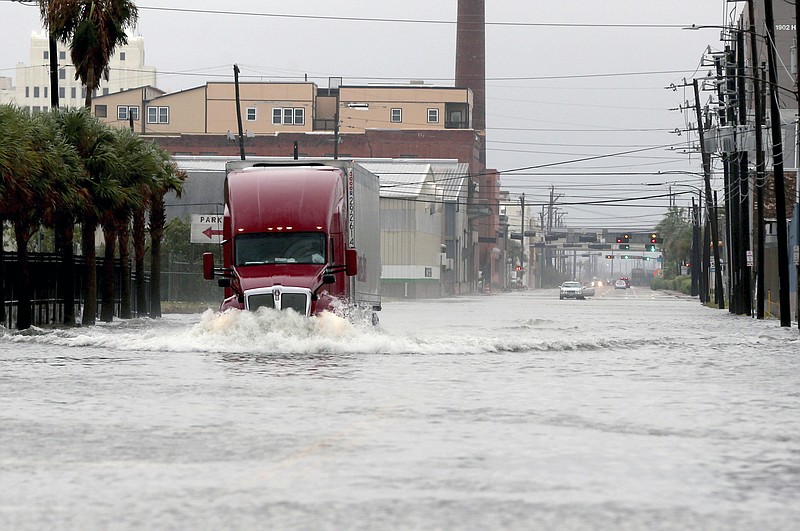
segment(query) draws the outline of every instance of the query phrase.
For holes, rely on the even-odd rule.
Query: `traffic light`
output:
[[[630,258],[629,255],[623,255],[622,254],[621,259],[626,260]]]
[[[656,245],[653,243],[649,244],[645,244],[645,250],[648,252],[656,252]]]
[[[623,238],[621,235],[616,238],[616,243],[618,243],[618,244],[623,242]]]
[[[649,235],[650,237],[650,243],[655,244],[660,243],[663,241],[662,240],[657,233],[654,232]]]
[[[614,259],[614,255],[605,255],[605,258],[608,259]]]
[[[616,241],[616,243],[626,243],[630,241],[631,235],[628,233],[624,233],[622,234],[617,236]]]
[[[630,249],[630,245],[626,243],[625,244],[621,244],[618,246],[620,250],[628,250]]]

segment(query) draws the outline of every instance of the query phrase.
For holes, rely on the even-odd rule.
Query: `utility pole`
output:
[[[755,198],[757,214],[756,229],[756,291],[757,296],[756,305],[756,319],[764,319],[765,282],[764,275],[764,211],[763,190],[765,179],[765,156],[763,148],[762,123],[763,112],[762,103],[761,75],[757,61],[758,55],[755,27],[754,0],[747,0],[748,8],[749,29],[754,97],[756,166],[755,171]]]
[[[763,147],[763,128],[764,110],[766,101],[766,73],[763,64],[757,77],[763,82],[760,86],[760,91],[757,97],[758,104],[756,108],[757,116],[756,135],[757,153],[756,176],[757,234],[756,243],[757,247],[756,254],[757,283],[756,288],[758,295],[756,313],[757,319],[764,319],[765,315],[766,286],[765,279],[765,223],[764,200],[764,189],[766,185],[766,159]]]
[[[778,264],[780,311],[781,326],[786,327],[791,326],[788,268],[788,239],[786,223],[786,214],[784,169],[781,120],[778,98],[777,62],[775,48],[775,30],[772,0],[764,0],[766,30],[768,35],[768,64],[770,91],[770,107],[773,154],[773,174],[777,224]]]
[[[334,115],[334,141],[333,156],[334,160],[338,160],[339,153],[340,129],[339,120],[340,122],[340,113],[339,109],[340,105],[340,95],[339,90],[337,87],[336,103],[336,107]]]
[[[719,242],[718,221],[716,210],[713,206],[713,199],[710,182],[711,166],[710,156],[705,149],[704,138],[704,129],[700,105],[699,89],[697,79],[693,79],[693,87],[695,99],[695,108],[697,120],[697,126],[700,144],[705,186],[706,202],[706,216],[710,217],[711,239],[711,247],[713,251],[715,270],[715,292],[719,309],[724,309],[724,297],[722,276],[718,242]]]
[[[734,205],[738,210],[739,225],[737,229],[738,251],[738,284],[739,289],[737,313],[741,315],[746,314],[751,314],[752,306],[752,297],[749,267],[747,261],[747,257],[750,250],[750,213],[749,174],[749,161],[748,152],[745,148],[739,154],[738,205]],[[745,78],[745,50],[744,31],[741,27],[737,37],[737,91],[739,124],[746,127],[747,121],[746,89]]]
[[[525,248],[525,195],[526,194],[522,193],[520,198],[521,212],[521,238],[520,261],[520,265],[521,269],[520,271],[524,278],[528,278],[527,277],[524,272],[525,268],[524,264]]]
[[[699,279],[699,274],[701,265],[700,260],[700,226],[698,206],[695,202],[694,196],[692,196],[692,235],[691,268],[691,296],[697,296],[700,294]]]
[[[238,126],[239,140],[240,154],[241,160],[245,160],[243,129],[239,87],[239,68],[237,64],[234,64],[233,68],[234,72],[235,88],[235,94],[237,118]]]
[[[725,83],[720,85],[718,89],[719,98],[724,110],[719,110],[719,121],[721,126],[727,126],[733,135],[733,147],[731,151],[724,150],[723,156],[724,195],[725,207],[724,214],[725,218],[726,264],[726,273],[729,290],[728,308],[730,313],[734,313],[738,302],[736,280],[736,273],[738,269],[737,256],[737,243],[734,235],[738,224],[736,211],[733,207],[738,201],[733,183],[738,180],[738,172],[735,127],[735,112],[729,95],[735,94],[735,85],[734,56],[730,46],[725,46],[724,66],[720,58],[716,59],[718,76],[724,75]]]
[[[795,0],[795,27],[796,31],[795,44],[795,51],[797,55],[797,72],[795,72],[795,93],[797,97],[798,117],[798,129],[796,129],[796,139],[797,141],[796,150],[800,150],[800,1]],[[794,217],[800,225],[800,169],[796,168],[795,179],[795,188],[796,196],[794,212]],[[798,326],[800,330],[800,260],[796,264],[796,306]],[[800,227],[795,227],[796,239],[795,244],[796,248],[800,249]],[[800,162],[795,165],[800,167]],[[796,151],[796,155],[800,151]]]

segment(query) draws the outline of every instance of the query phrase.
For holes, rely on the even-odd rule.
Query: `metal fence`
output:
[[[61,258],[58,254],[42,253],[30,253],[28,267],[30,279],[32,303],[32,324],[38,326],[62,323],[64,318],[64,293],[72,292],[76,307],[76,315],[80,315],[83,305],[83,286],[85,282],[85,259],[81,256],[74,257],[73,274],[68,286],[62,286],[60,271]],[[0,308],[0,324],[8,328],[12,327],[16,322],[19,299],[21,268],[17,253],[5,252],[0,255],[0,295],[2,295],[2,308]],[[114,316],[120,316],[121,299],[122,263],[118,258],[114,263],[115,286],[114,303]],[[137,301],[133,277],[131,274],[131,305],[135,314],[137,308],[149,308],[149,300]],[[105,274],[101,258],[96,264],[98,286],[101,286]],[[149,291],[149,277],[145,277],[145,282]],[[100,309],[100,299],[97,303],[98,313]]]
[[[49,253],[30,253],[28,265],[31,283],[32,303],[32,325],[40,326],[63,323],[64,315],[63,293],[72,290],[76,306],[76,315],[81,316],[83,305],[83,286],[85,282],[85,260],[81,255],[74,258],[73,275],[67,287],[61,286],[60,274],[61,256]],[[222,291],[215,282],[208,282],[202,277],[202,264],[175,260],[168,255],[161,277],[161,301],[202,302],[218,304],[222,297]],[[21,270],[17,253],[5,252],[0,255],[0,294],[2,302],[0,306],[0,325],[10,328],[15,325],[18,306]],[[131,269],[131,277],[126,280],[130,283],[131,307],[134,315],[146,315],[150,306],[150,276],[145,274],[145,301],[136,301],[136,294],[134,273]],[[114,316],[120,316],[121,301],[122,262],[117,258],[114,263],[115,286],[114,301]],[[99,287],[104,279],[103,259],[99,257],[96,264],[98,288],[98,318],[101,307]]]

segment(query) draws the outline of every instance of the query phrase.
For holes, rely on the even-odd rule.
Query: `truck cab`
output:
[[[232,308],[251,310],[266,307],[281,310],[290,309],[308,317],[333,308],[337,302],[356,302],[358,276],[367,276],[370,271],[359,269],[379,267],[379,263],[369,264],[368,253],[361,253],[353,246],[355,233],[359,228],[352,211],[360,206],[350,199],[354,191],[347,188],[352,183],[344,169],[331,166],[297,165],[254,165],[229,169],[225,182],[225,206],[223,218],[222,268],[215,268],[212,252],[204,254],[204,277],[209,280],[219,273],[219,285],[225,288],[225,297],[221,304],[221,310]]]

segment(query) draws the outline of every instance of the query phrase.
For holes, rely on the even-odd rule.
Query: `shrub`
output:
[[[655,290],[667,290],[676,291],[687,295],[691,294],[691,276],[678,276],[670,279],[667,279],[656,277],[651,280],[650,287]]]

